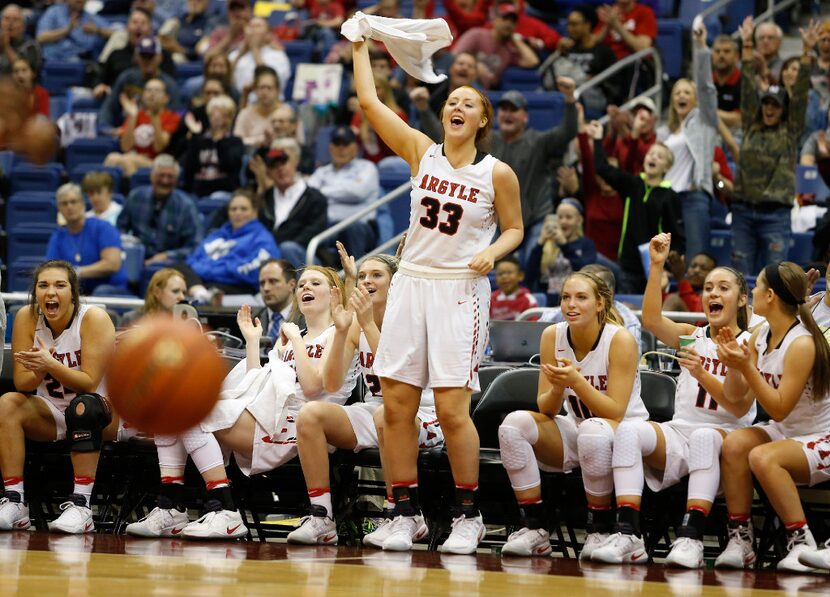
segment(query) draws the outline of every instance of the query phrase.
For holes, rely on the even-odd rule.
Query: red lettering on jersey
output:
[[[429,174],[425,174],[423,177],[421,182],[419,186],[420,189],[426,189],[429,178]]]
[[[289,350],[284,354],[283,359],[284,362],[289,362],[294,360],[294,354],[293,350]]]
[[[320,345],[316,345],[315,348],[315,354],[313,358],[319,359],[322,357],[323,347]]]
[[[467,200],[472,203],[476,203],[477,201],[476,195],[480,192],[479,189],[475,188],[471,188],[469,192],[469,196]]]
[[[374,357],[373,353],[365,353],[361,351],[359,355],[359,360],[361,368],[370,369],[373,367]]]
[[[774,388],[778,389],[780,382],[780,376],[770,373],[759,371],[764,378],[766,382]]]
[[[446,194],[449,185],[448,181],[444,180],[441,180],[437,190],[438,193],[442,195]]]
[[[607,375],[600,375],[598,376],[599,380],[599,387],[596,388],[600,391],[606,391],[607,389]]]
[[[431,176],[427,187],[426,190],[432,192],[437,192],[437,185],[438,185],[440,181],[436,177],[432,176]]]
[[[76,360],[79,367],[81,364],[81,350],[76,350],[78,351],[75,351]]]
[[[450,191],[449,196],[451,197],[455,197],[455,192],[459,186],[459,183],[456,183],[450,182]],[[463,190],[463,184],[462,186],[462,192]]]

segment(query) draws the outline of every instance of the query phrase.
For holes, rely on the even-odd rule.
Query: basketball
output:
[[[194,426],[204,419],[216,403],[227,368],[215,347],[194,324],[161,315],[146,318],[120,339],[107,376],[108,396],[114,409],[125,422],[147,433],[166,435],[178,434]]]

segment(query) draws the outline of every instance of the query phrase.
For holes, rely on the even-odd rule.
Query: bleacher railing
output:
[[[341,231],[361,220],[367,215],[373,212],[379,207],[388,203],[409,192],[412,185],[407,181],[369,205],[313,237],[308,245],[306,255],[306,264],[314,263],[314,258],[321,243],[336,236]],[[386,242],[366,253],[359,261],[363,261],[371,255],[385,252],[390,248],[396,246],[405,231],[401,231]]]
[[[81,296],[81,302],[85,304],[119,308],[139,308],[144,306],[144,300],[139,298],[94,296]],[[28,302],[30,295],[26,292],[2,292],[0,296],[6,304]]]
[[[653,59],[655,67],[655,81],[654,85],[626,102],[623,107],[627,107],[636,99],[643,96],[652,97],[658,107],[662,106],[662,92],[663,70],[662,63],[658,49],[652,46],[630,55],[617,62],[581,85],[576,90],[576,97],[579,98],[580,94],[589,89],[595,87],[617,73],[633,64],[638,64],[649,57]],[[603,124],[609,119],[606,114],[600,120]]]
[[[706,319],[705,313],[699,312],[685,312],[663,311],[662,315],[670,320],[681,323],[695,323]],[[554,308],[555,307],[538,307],[525,310],[517,319],[520,321],[528,321],[538,317]],[[632,310],[632,312],[642,321],[642,310]]]
[[[756,25],[771,19],[776,14],[796,3],[798,0],[783,0],[776,4],[775,0],[767,0],[767,9],[753,18]],[[716,13],[735,0],[719,0],[698,14],[696,18],[701,18],[704,22],[711,15]],[[736,39],[740,36],[740,32],[737,28],[730,36]],[[690,29],[690,47],[694,47],[693,33]]]

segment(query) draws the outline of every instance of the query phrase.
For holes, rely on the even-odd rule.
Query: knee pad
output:
[[[688,464],[690,473],[699,470],[707,470],[712,468],[718,464],[721,448],[723,444],[723,437],[716,429],[710,428],[702,428],[696,430],[691,434],[689,442],[689,460]]]
[[[504,468],[509,471],[520,470],[529,463],[535,463],[536,459],[532,448],[528,441],[518,429],[508,426],[503,425],[499,427],[498,434],[501,458]]]
[[[535,419],[529,411],[515,411],[508,414],[502,422],[501,426],[510,427],[515,429],[532,445],[538,441],[538,427]]]
[[[615,436],[612,464],[613,468],[626,468],[634,466],[637,460],[641,460],[644,455],[651,454],[656,447],[657,436],[655,430],[647,421],[623,421],[618,427]]]
[[[201,428],[197,426],[184,432],[181,436],[182,442],[187,453],[192,455],[192,453],[207,444],[210,434],[201,430]]]
[[[102,433],[112,420],[112,412],[109,404],[102,396],[92,393],[78,394],[71,401],[65,412],[65,418],[67,430],[67,437],[70,442],[70,450],[74,452],[96,452],[100,450],[102,443]]]
[[[510,414],[505,419],[498,431],[501,459],[514,490],[519,491],[526,490],[540,485],[540,473],[531,441],[535,443],[538,439],[538,431],[535,420],[527,411],[518,411]]]
[[[584,475],[592,477],[608,477],[609,485],[611,481],[611,472],[614,431],[610,424],[605,420],[597,418],[592,418],[585,421],[579,426],[577,436],[577,445],[579,461]]]
[[[152,438],[156,447],[169,447],[174,445],[178,439],[178,437],[173,435],[156,435]]]

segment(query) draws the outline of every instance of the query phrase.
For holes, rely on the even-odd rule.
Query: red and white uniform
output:
[[[35,337],[45,349],[53,353],[54,358],[70,369],[80,370],[82,361],[81,342],[81,328],[83,320],[91,307],[85,304],[80,304],[69,326],[55,339],[42,314],[38,316],[35,331]],[[46,403],[55,420],[57,431],[56,440],[66,439],[66,427],[64,415],[64,411],[77,394],[74,390],[63,386],[58,380],[47,374],[39,385],[35,392],[36,397]],[[106,387],[104,379],[94,391],[102,396],[106,396]]]
[[[629,333],[622,327],[609,323],[605,324],[595,345],[581,360],[577,359],[570,342],[567,321],[554,324],[556,331],[556,359],[569,359],[573,366],[579,368],[582,375],[594,388],[603,393],[607,391],[610,346],[613,338],[618,332]],[[559,429],[563,445],[563,471],[569,471],[579,466],[577,446],[577,433],[579,425],[584,421],[595,416],[590,410],[578,397],[569,386],[563,393],[563,401],[567,415],[558,415],[553,419]],[[629,420],[634,419],[647,420],[648,414],[640,395],[640,379],[637,373],[631,392],[624,418]],[[540,463],[542,470],[557,470],[545,465]]]
[[[813,485],[830,479],[830,401],[828,396],[813,396],[812,378],[804,387],[796,405],[786,418],[780,422],[772,421],[757,425],[774,441],[782,439],[790,439],[801,443],[810,468],[811,477],[809,485]],[[759,330],[755,343],[755,347],[758,354],[757,369],[770,385],[775,388],[779,387],[784,371],[784,359],[790,344],[797,338],[810,335],[809,331],[798,321],[787,333],[779,345],[768,350],[770,332],[769,323],[764,323]]]
[[[663,470],[654,470],[644,462],[644,471],[647,483],[652,491],[659,491],[675,484],[688,474],[689,443],[692,432],[696,429],[707,427],[730,431],[752,425],[756,415],[755,402],[746,414],[739,418],[731,414],[717,403],[685,368],[681,368],[675,396],[675,411],[671,421],[664,423],[658,423],[664,435],[666,448],[666,462]],[[710,336],[710,326],[695,328],[694,335],[695,341],[693,348],[700,356],[703,368],[720,382],[724,383],[727,367],[718,359],[717,346]],[[737,335],[737,342],[742,343],[749,340],[751,333],[744,331]]]
[[[519,287],[515,293],[509,295],[505,294],[500,288],[492,292],[491,299],[490,316],[491,320],[514,320],[527,309],[538,307],[538,302],[532,293],[526,287]]]
[[[490,245],[496,232],[495,194],[492,171],[499,161],[489,155],[479,153],[473,163],[458,169],[452,167],[443,152],[443,144],[432,144],[422,157],[418,172],[412,179],[410,224],[399,270],[391,284],[384,327],[375,364],[376,374],[423,388],[432,387],[468,387],[474,391],[478,390],[478,369],[487,341],[490,289],[489,280],[467,267],[472,258]]]

